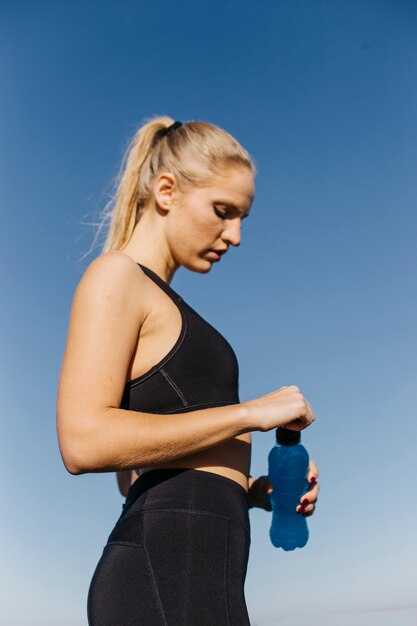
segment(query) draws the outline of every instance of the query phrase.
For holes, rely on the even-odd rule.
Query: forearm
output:
[[[114,408],[108,408],[98,411],[94,419],[91,418],[73,443],[71,452],[64,461],[68,471],[75,474],[126,470],[174,460],[204,450],[231,438],[256,429],[251,422],[248,409],[243,403],[177,414],[165,415],[144,413]]]

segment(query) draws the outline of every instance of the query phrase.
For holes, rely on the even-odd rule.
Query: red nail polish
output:
[[[308,499],[304,499],[303,501],[302,499],[302,505],[304,506],[308,504],[309,504],[309,500]]]
[[[316,481],[316,477],[313,476],[310,480],[310,482],[309,480],[310,484],[314,484]]]

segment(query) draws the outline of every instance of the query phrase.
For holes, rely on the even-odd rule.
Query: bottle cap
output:
[[[288,429],[284,427],[278,427],[276,430],[276,440],[278,444],[289,445],[294,445],[300,442],[301,437],[300,432]]]

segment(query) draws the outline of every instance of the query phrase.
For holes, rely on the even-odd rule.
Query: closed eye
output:
[[[213,208],[217,216],[221,218],[223,220],[227,219],[228,217],[232,217],[232,214],[230,214],[226,211],[221,211],[218,207],[218,205],[213,205]],[[241,218],[242,221],[248,217],[249,215],[248,213],[244,215]]]
[[[213,207],[216,214],[216,215],[222,219],[226,219],[228,214],[226,213],[228,212],[223,212],[219,210],[215,205],[214,207]]]

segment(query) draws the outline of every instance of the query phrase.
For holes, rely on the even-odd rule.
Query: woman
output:
[[[255,168],[248,153],[226,131],[205,122],[174,123],[169,117],[153,118],[138,130],[129,148],[114,203],[108,237],[102,254],[89,265],[75,292],[58,392],[58,436],[63,460],[69,473],[116,471],[122,492],[128,494],[121,515],[110,535],[91,582],[88,598],[89,626],[217,625],[249,625],[243,589],[250,545],[249,506],[270,510],[269,494],[272,488],[266,477],[250,478],[251,430],[267,431],[283,425],[300,431],[316,419],[310,405],[297,386],[285,386],[259,398],[241,404],[238,395],[238,364],[231,345],[169,286],[177,269],[182,266],[194,272],[207,273],[230,246],[239,246],[241,221],[249,214],[254,195]],[[296,509],[305,516],[313,512],[319,488],[317,482]],[[313,461],[308,476],[313,481],[319,475]]]

